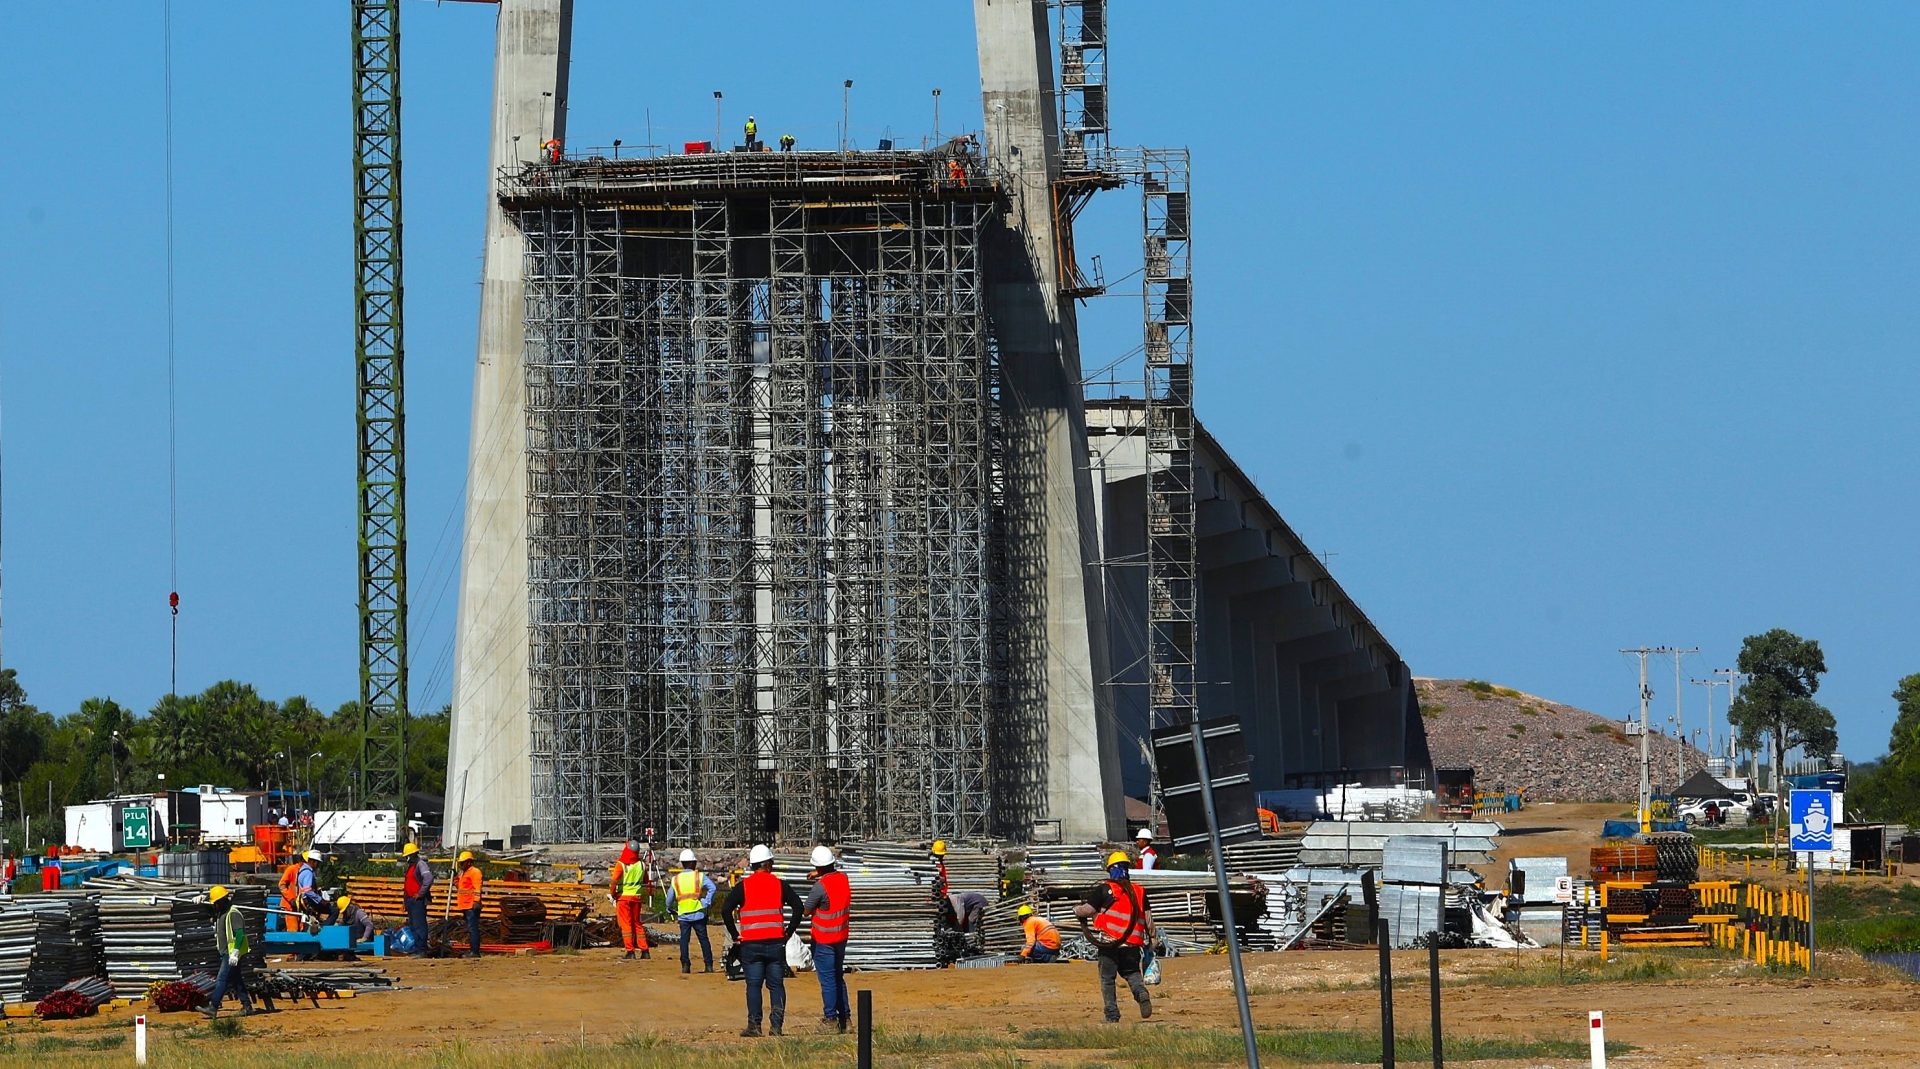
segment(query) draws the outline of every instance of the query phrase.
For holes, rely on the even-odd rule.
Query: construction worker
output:
[[[1130,882],[1131,861],[1125,852],[1115,851],[1107,857],[1107,879],[1093,886],[1075,912],[1091,928],[1089,935],[1096,949],[1105,1020],[1111,1024],[1121,1020],[1117,1005],[1115,977],[1125,978],[1143,1019],[1151,1016],[1151,998],[1142,976],[1142,951],[1154,934],[1146,891]]]
[[[712,879],[698,869],[698,856],[690,849],[684,849],[678,857],[683,869],[674,876],[671,886],[675,913],[680,925],[681,964],[683,974],[691,973],[691,942],[696,935],[702,948],[704,972],[713,973],[713,954],[707,930],[707,913],[717,889]]]
[[[750,115],[744,125],[744,137],[746,149],[754,150],[757,142],[757,123],[754,117]]]
[[[932,887],[932,898],[936,903],[946,898],[948,880],[945,859],[948,844],[943,840],[934,840],[930,848],[930,857],[935,869]]]
[[[966,936],[976,946],[984,942],[984,922],[989,903],[984,895],[973,891],[950,892],[943,903],[943,914],[949,925]]]
[[[480,922],[483,876],[472,852],[462,850],[455,861],[459,868],[456,880],[456,907],[464,915],[469,944],[468,957],[477,958],[481,956],[481,939]]]
[[[810,930],[813,962],[819,980],[823,1007],[823,1021],[840,1033],[846,1033],[850,1015],[844,972],[852,893],[847,875],[839,870],[833,850],[825,845],[817,845],[810,855],[815,883],[805,903],[805,909],[811,920]]]
[[[1138,858],[1136,867],[1142,871],[1152,871],[1157,866],[1157,852],[1152,845],[1153,834],[1150,828],[1142,827],[1136,834],[1135,838]]]
[[[372,918],[363,908],[354,904],[350,895],[342,895],[335,904],[339,910],[340,922],[349,929],[349,938],[354,942],[368,942],[374,939],[376,932],[376,926]]]
[[[304,927],[299,912],[298,879],[304,863],[304,858],[296,856],[283,870],[278,881],[279,903],[282,914],[282,927],[287,931],[299,931]]]
[[[320,892],[317,881],[317,866],[321,856],[316,851],[308,849],[301,856],[301,866],[296,875],[296,890],[300,909],[312,915],[323,923],[332,923],[338,916],[332,903]]]
[[[633,843],[629,842],[623,848],[621,855],[610,871],[610,896],[616,904],[616,918],[622,937],[626,960],[635,959],[636,949],[642,959],[650,958],[650,946],[644,926],[644,916],[648,889],[645,868]]]
[[[792,152],[796,144],[794,136],[789,133],[781,135],[779,139],[780,152]]]
[[[556,138],[551,138],[543,143],[542,148],[543,159],[550,164],[556,164],[562,161],[562,142]]]
[[[226,993],[231,992],[237,996],[241,1005],[240,1016],[248,1016],[254,1012],[251,998],[245,988],[240,966],[249,949],[246,930],[239,912],[234,906],[229,890],[225,886],[215,885],[208,890],[207,901],[214,914],[217,947],[222,955],[214,987],[205,1013],[209,1019],[216,1018]]]
[[[403,899],[408,918],[407,925],[413,937],[413,956],[424,957],[428,955],[428,907],[435,876],[426,858],[415,843],[406,843],[402,849],[402,861],[405,866],[403,885]]]
[[[749,852],[750,873],[732,888],[722,907],[722,918],[737,946],[746,977],[747,1027],[740,1033],[744,1038],[761,1036],[763,985],[770,996],[770,1033],[781,1036],[785,1009],[784,971],[786,966],[785,945],[796,931],[804,906],[792,888],[772,872],[774,852],[765,844],[754,845]]]
[[[949,182],[955,185],[965,185],[967,176],[964,165],[958,157],[950,157],[947,161],[947,175]]]
[[[1034,963],[1045,963],[1058,961],[1060,953],[1060,936],[1057,927],[1048,919],[1038,916],[1031,905],[1023,905],[1016,911],[1024,932],[1024,945],[1020,955],[1023,960]]]

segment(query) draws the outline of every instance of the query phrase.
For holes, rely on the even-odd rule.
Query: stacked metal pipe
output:
[[[120,997],[141,997],[154,981],[181,979],[193,972],[217,970],[222,955],[216,945],[213,912],[204,901],[206,888],[149,878],[90,881],[88,887],[99,891],[100,930],[107,977]],[[260,960],[264,927],[265,889],[257,885],[234,885],[229,890],[249,935],[254,963]]]
[[[17,899],[0,905],[0,1002],[36,1001],[72,980],[92,976],[99,971],[97,914],[90,900],[78,895],[46,895]]]

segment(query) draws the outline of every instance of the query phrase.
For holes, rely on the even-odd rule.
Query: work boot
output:
[[[838,1017],[835,1022],[837,1034],[845,1034],[848,1029],[848,1020],[844,1017]]]
[[[635,952],[629,949],[624,952],[623,960],[633,960],[635,957]]]
[[[770,1034],[777,1037],[783,1035],[783,1027],[781,1022],[777,1021],[770,1026]]]
[[[1152,1013],[1151,999],[1143,999],[1138,1002],[1141,1019],[1151,1018]]]
[[[650,959],[650,949],[642,949],[639,954],[639,957],[644,960]]]
[[[710,963],[706,963],[702,971],[709,974],[714,972],[714,966]]]
[[[690,963],[682,963],[682,974],[691,974],[691,967]]]
[[[747,1027],[741,1031],[740,1036],[747,1038],[757,1038],[763,1036],[759,1025],[755,1023],[749,1023]]]
[[[211,1007],[203,1007],[201,1011],[210,1021],[218,1018],[218,1010]]]

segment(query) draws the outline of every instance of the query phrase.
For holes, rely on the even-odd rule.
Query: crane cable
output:
[[[164,184],[166,304],[168,519],[169,556],[170,664],[169,696],[178,695],[178,622],[179,616],[178,551],[176,375],[175,227],[173,94],[172,0],[163,0],[164,140]]]

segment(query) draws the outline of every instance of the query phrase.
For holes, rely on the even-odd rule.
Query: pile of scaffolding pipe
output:
[[[222,955],[216,945],[213,912],[205,902],[206,887],[152,878],[124,877],[88,882],[88,889],[98,892],[101,941],[106,975],[118,997],[141,998],[153,982],[182,979],[194,972],[217,970]],[[228,888],[250,940],[249,963],[260,965],[264,945],[266,889],[260,885],[236,884]]]
[[[28,897],[0,902],[0,1002],[36,1001],[72,980],[99,973],[98,917],[92,901],[81,895],[64,893]]]
[[[1434,802],[1434,795],[1430,790],[1400,786],[1370,787],[1355,784],[1313,788],[1259,791],[1259,806],[1273,812],[1284,820],[1416,820]]]
[[[930,969],[938,967],[934,943],[936,907],[932,897],[932,867],[925,863],[923,872],[903,858],[903,851],[883,843],[882,858],[874,858],[861,851],[866,844],[849,844],[840,852],[840,870],[847,874],[853,898],[847,948],[847,968],[859,970]],[[805,853],[776,852],[774,872],[789,882],[803,902],[811,892],[813,866]],[[809,940],[810,925],[802,924],[798,934]],[[926,858],[926,847],[916,847],[918,859]]]

